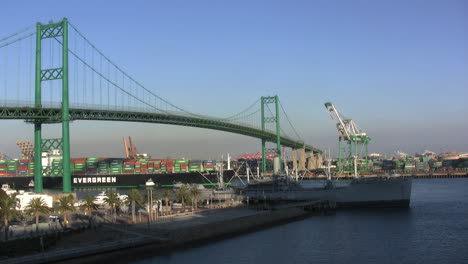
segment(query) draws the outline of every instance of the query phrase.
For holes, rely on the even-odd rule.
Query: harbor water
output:
[[[468,263],[468,178],[458,179],[414,179],[410,209],[366,209],[338,210],[335,215],[315,216],[300,221],[197,247],[165,254],[160,251],[157,256],[146,259],[133,259],[133,264],[165,263],[233,263],[254,263],[258,264],[287,263]]]

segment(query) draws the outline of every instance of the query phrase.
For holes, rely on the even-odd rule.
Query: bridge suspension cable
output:
[[[197,114],[186,110],[163,98],[137,81],[134,77],[127,73],[92,43],[74,25],[70,23],[68,50],[69,54],[69,84],[70,108],[90,110],[105,110],[121,112],[155,113],[183,117],[197,118],[202,121],[212,121],[258,129],[261,128],[261,107],[260,98],[237,113],[223,118]],[[0,39],[0,104],[7,106],[13,106],[9,101],[15,101],[14,106],[34,107],[34,73],[35,49],[33,37],[36,33],[33,25]],[[42,40],[42,66],[46,69],[52,70],[61,66],[63,44],[60,38],[51,36]],[[42,83],[42,106],[53,108],[60,108],[61,102],[61,89],[56,89],[61,84],[52,77],[49,82]],[[288,133],[303,141],[281,103],[280,104],[281,131],[282,135],[289,138]],[[276,133],[273,122],[265,125],[265,131]],[[265,109],[273,116],[277,115],[269,107]]]
[[[300,139],[303,143],[304,141],[295,128],[292,124],[292,123],[288,115],[284,109],[283,104],[282,106],[281,102],[280,100],[280,105],[281,109],[284,114],[285,117],[297,138],[298,139]]]

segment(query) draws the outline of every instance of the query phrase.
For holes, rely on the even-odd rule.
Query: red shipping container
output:
[[[0,176],[7,176],[7,173],[5,172],[0,172]]]
[[[18,170],[27,170],[28,169],[28,165],[19,165],[18,168]]]

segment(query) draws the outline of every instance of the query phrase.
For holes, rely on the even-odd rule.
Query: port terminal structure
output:
[[[34,125],[34,160],[40,161],[42,152],[50,150],[61,150],[63,157],[63,193],[70,193],[72,188],[70,158],[70,121],[82,120],[143,122],[195,127],[229,132],[261,139],[262,154],[264,162],[267,152],[275,152],[280,159],[282,154],[282,147],[291,147],[295,156],[296,150],[301,150],[300,168],[305,168],[306,156],[313,158],[321,157],[322,151],[304,142],[299,136],[282,106],[278,96],[263,97],[249,107],[227,118],[218,118],[189,112],[167,101],[145,87],[125,72],[99,50],[72,24],[65,18],[59,22],[39,23],[0,39],[0,65],[6,65],[2,72],[6,81],[0,84],[0,93],[7,95],[0,99],[0,119],[20,119]],[[48,170],[39,162],[34,163],[34,192],[43,193],[43,172]],[[45,139],[42,134],[43,124],[62,124],[61,138]],[[267,148],[267,142],[276,144],[276,148]],[[34,85],[34,97],[25,98],[32,90]],[[294,132],[295,136],[289,136],[287,128]],[[16,58],[15,66],[11,67],[12,58]],[[286,120],[285,125],[280,126],[280,120]],[[22,59],[29,60],[22,65]],[[34,36],[37,42],[32,44]],[[28,83],[28,78],[35,80]],[[10,71],[13,67],[17,71]]]

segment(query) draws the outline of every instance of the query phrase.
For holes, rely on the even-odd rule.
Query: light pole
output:
[[[153,189],[155,185],[155,183],[151,180],[153,179],[150,179],[146,181],[145,185],[147,190],[148,198],[148,213],[149,221],[153,220],[152,219],[152,204],[153,206],[152,199]]]

